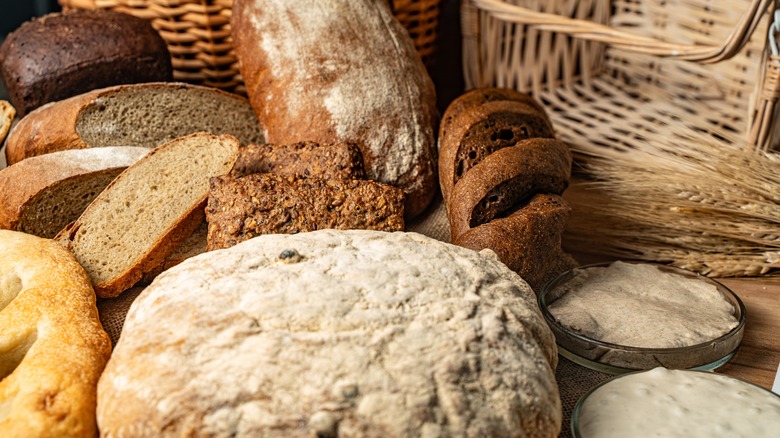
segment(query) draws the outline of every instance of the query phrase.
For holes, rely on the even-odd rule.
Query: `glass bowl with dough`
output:
[[[742,339],[745,323],[745,307],[739,297],[721,283],[686,270],[658,264],[619,261],[584,266],[564,272],[543,287],[538,297],[541,310],[556,339],[561,355],[579,364],[601,372],[616,374],[659,367],[678,369],[713,370],[726,363],[734,354]]]
[[[739,437],[762,438],[777,437],[780,430],[780,396],[761,387],[740,379],[713,372],[656,368],[648,371],[635,372],[617,376],[593,388],[580,399],[573,409],[571,423],[572,435],[576,438],[650,437],[683,438]]]

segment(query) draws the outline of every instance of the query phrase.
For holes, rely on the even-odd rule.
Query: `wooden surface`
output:
[[[780,279],[720,279],[718,280],[736,293],[744,302],[746,309],[746,324],[743,341],[735,357],[718,371],[728,375],[746,380],[768,389],[772,387],[780,360]]]

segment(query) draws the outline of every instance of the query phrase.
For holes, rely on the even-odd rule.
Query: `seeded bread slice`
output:
[[[160,82],[117,86],[97,90],[45,105],[26,115],[9,133],[6,152],[9,165],[30,157],[59,150],[91,148],[109,146],[142,146],[152,148],[178,137],[197,132],[209,132],[213,134],[230,134],[238,138],[242,144],[264,143],[262,129],[246,98],[213,88],[180,83],[164,83]]]
[[[524,102],[504,100],[505,101],[490,101],[475,107],[464,108],[462,113],[450,122],[449,129],[443,129],[440,136],[439,159],[440,184],[445,202],[449,206],[451,192],[454,185],[475,166],[492,153],[506,147],[514,146],[518,141],[535,137],[554,138],[554,131],[546,114],[535,106]]]
[[[404,192],[396,187],[369,180],[346,180],[314,178],[299,178],[268,173],[252,174],[238,178],[231,175],[211,179],[209,197],[206,212],[208,227],[208,250],[227,248],[256,236],[264,234],[292,234],[323,229],[363,229],[381,231],[404,231]]]
[[[150,152],[149,148],[133,147],[104,147],[106,148],[61,151],[24,160],[0,171],[0,228],[19,231],[47,238],[52,238],[67,225],[77,219],[96,196],[117,176],[128,167]]]
[[[313,142],[301,142],[288,145],[254,144],[245,146],[240,149],[239,156],[231,173],[236,176],[242,176],[254,173],[273,173],[303,177],[315,176],[327,179],[365,179],[365,175],[362,154],[359,147],[353,143],[320,144]]]
[[[469,229],[484,224],[513,210],[528,202],[536,193],[544,193],[560,195],[568,187],[571,170],[571,155],[566,144],[555,139],[533,138],[520,141],[514,146],[501,149],[491,154],[474,167],[454,185],[449,211],[452,241],[456,241],[458,237]]]
[[[198,225],[207,196],[209,178],[228,173],[234,164],[238,154],[239,142],[234,136],[198,133],[176,139],[157,148],[121,174],[91,203],[78,220],[61,231],[55,238],[71,250],[90,276],[97,294],[102,297],[114,297],[132,286],[146,274],[158,269],[173,249],[191,234]]]

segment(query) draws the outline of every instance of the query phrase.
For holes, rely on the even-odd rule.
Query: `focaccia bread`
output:
[[[122,13],[103,10],[80,10],[61,13],[54,13],[28,21],[9,34],[0,48],[0,71],[12,102],[22,116],[47,103],[64,99],[92,90],[122,84],[173,81],[173,70],[170,56],[165,42],[148,20]]]
[[[107,146],[140,146],[153,148],[175,138],[198,132],[234,135],[242,144],[263,143],[262,130],[253,111],[246,98],[213,88],[180,83],[146,83],[118,86],[97,90],[45,105],[28,114],[17,123],[8,135],[6,155],[9,165],[30,157],[60,150],[91,148]]]
[[[561,406],[554,375],[557,357],[554,339],[537,306],[533,292],[522,279],[489,254],[481,254],[412,233],[324,230],[293,235],[263,235],[230,248],[196,256],[161,274],[132,304],[120,339],[99,384],[98,420],[102,436],[180,436],[195,432],[202,436],[331,437],[557,437],[561,427]]]
[[[434,137],[437,121],[434,87],[408,33],[392,14],[386,0],[262,0],[235,0],[232,9],[233,40],[250,101],[264,127],[267,143],[289,144],[301,141],[324,143],[352,142],[360,145],[368,178],[402,188],[406,194],[406,218],[417,216],[429,205],[436,192],[436,147]]]
[[[86,273],[70,253],[54,241],[15,231],[0,230],[0,433],[4,438],[81,437],[97,437],[97,428],[95,415],[97,382],[111,352],[110,341],[99,320],[93,291]]]

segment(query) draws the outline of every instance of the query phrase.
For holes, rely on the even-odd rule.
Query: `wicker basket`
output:
[[[171,54],[176,80],[211,86],[245,95],[245,90],[231,42],[230,23],[232,0],[58,0],[64,10],[77,9],[110,9],[149,19],[167,43]],[[428,64],[434,54],[439,11],[439,0],[393,0],[393,6],[396,17],[407,29],[424,61]]]
[[[763,149],[775,148],[777,141],[772,132],[777,119],[779,57],[771,53],[767,35],[772,19],[770,0],[735,1],[731,0],[463,0],[462,9],[464,48],[464,65],[467,87],[506,86],[533,93],[545,103],[562,138],[580,151],[629,150],[669,127],[682,124],[685,128],[701,133],[706,132],[719,141]]]

